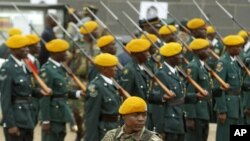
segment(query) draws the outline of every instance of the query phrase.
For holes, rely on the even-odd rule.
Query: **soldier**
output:
[[[156,129],[162,136],[163,140],[170,141],[184,141],[185,134],[183,106],[184,102],[189,102],[196,101],[196,95],[200,97],[202,96],[199,93],[195,94],[190,94],[185,96],[186,91],[185,90],[185,84],[178,72],[177,67],[180,63],[181,59],[180,55],[182,50],[182,46],[178,43],[173,42],[166,44],[160,48],[160,53],[164,62],[162,67],[156,72],[156,76],[177,96],[171,99],[170,99],[159,86],[158,84],[154,83],[152,93],[149,98],[149,102],[155,104],[162,105],[163,108],[160,114],[153,114],[153,121],[155,125]],[[152,109],[153,111],[158,109]]]
[[[209,130],[209,121],[210,115],[209,115],[211,107],[210,106],[210,97],[208,96],[207,98],[198,100],[198,102],[194,104],[185,104],[186,120],[187,130],[186,137],[186,141],[207,141]],[[208,71],[204,65],[207,58],[208,58],[209,54],[208,48],[210,47],[209,41],[204,39],[194,39],[190,44],[189,46],[193,51],[194,54],[193,59],[188,66],[187,72],[192,78],[195,81],[211,95],[212,90],[211,85],[211,79],[210,75]],[[189,82],[187,85],[187,92],[190,93],[197,93],[197,91]]]
[[[153,17],[148,19],[146,20],[148,21],[144,20],[139,20],[139,26],[145,31],[150,34],[158,35],[158,32],[157,34],[153,28],[152,30],[152,28],[148,23],[148,22],[158,31],[159,29],[162,25],[160,19],[157,17]]]
[[[118,90],[115,88],[114,83],[112,79],[116,74],[116,65],[118,64],[118,60],[116,56],[106,53],[102,53],[104,54],[97,55],[94,62],[99,72],[96,78],[91,81],[88,86],[86,94],[85,115],[85,124],[86,128],[85,141],[96,141],[101,140],[107,131],[118,127],[119,124],[118,109],[121,102]]]
[[[29,41],[25,36],[19,35],[14,35],[8,39],[5,43],[10,50],[11,53],[6,61],[3,65],[1,69],[0,75],[1,81],[0,85],[1,97],[1,104],[3,116],[3,123],[5,138],[6,141],[33,141],[33,131],[35,127],[36,123],[34,121],[33,113],[32,96],[38,97],[42,94],[47,94],[40,89],[32,87],[31,78],[31,73],[27,71],[23,59],[27,57],[28,50],[26,48]]]
[[[148,51],[151,45],[151,44],[148,40],[144,39],[132,39],[126,46],[126,48],[130,53],[133,59],[125,66],[120,78],[120,82],[121,86],[133,96],[137,96],[142,98],[147,101],[149,93],[150,79],[148,75],[146,73],[144,69],[141,65],[147,61],[148,59]]]
[[[28,52],[27,57],[36,67],[38,69],[40,68],[40,64],[37,58],[38,58],[39,52],[39,45],[40,39],[37,35],[33,34],[29,34],[25,36],[28,38],[29,42],[27,45],[29,50],[29,54]],[[33,99],[34,113],[34,119],[36,125],[38,122],[39,105],[39,99],[34,97]],[[33,76],[31,80],[33,87],[37,86],[36,82],[35,81],[34,77]]]
[[[65,40],[59,39],[55,39],[46,44],[46,48],[49,52],[51,57],[48,60],[42,67],[40,73],[41,77],[45,82],[53,91],[52,96],[45,96],[40,99],[40,108],[41,114],[40,118],[42,123],[42,141],[63,141],[66,135],[66,122],[72,122],[73,120],[72,113],[67,103],[67,98],[79,98],[83,92],[79,90],[75,91],[70,89],[69,86],[69,77],[65,69],[61,63],[66,60],[66,52],[69,48],[69,44]]]
[[[229,131],[229,126],[232,124],[239,124],[239,120],[242,118],[243,114],[241,94],[241,87],[242,81],[241,74],[241,69],[239,65],[236,61],[236,56],[238,56],[240,52],[241,48],[244,43],[244,39],[241,37],[237,35],[227,35],[223,40],[223,42],[226,48],[226,52],[225,53],[220,59],[216,67],[216,71],[219,76],[227,83],[231,86],[228,90],[224,89],[218,87],[219,85],[217,81],[215,81],[215,89],[217,97],[216,98],[216,102],[215,109],[217,112],[218,116],[216,136],[216,140],[219,141],[229,141],[230,134]]]
[[[93,21],[88,21],[90,22],[86,22],[83,26],[86,28],[81,27],[80,30],[81,34],[83,34],[83,40],[81,43],[82,49],[86,51],[89,56],[96,56],[100,52],[98,48],[94,46],[94,42],[90,35],[91,34],[96,38],[98,37],[96,32],[97,32],[98,25],[97,23]],[[70,49],[73,57],[72,57],[69,65],[70,67],[79,78],[84,81],[85,80],[87,79],[88,71],[90,67],[91,64],[89,63],[87,58],[85,57],[87,56],[82,55],[80,49],[73,46],[74,47]]]
[[[177,40],[176,36],[173,35],[176,34],[177,30],[176,27],[172,25],[168,25],[168,26],[165,25],[163,26],[159,29],[159,33],[160,39],[166,43],[172,42],[176,42]]]
[[[44,39],[45,42],[48,42],[56,38],[53,29],[57,24],[55,22],[49,15],[46,15],[45,20],[45,28],[43,32],[42,33],[41,38]],[[42,66],[47,60],[49,56],[49,52],[47,51],[45,46],[44,43],[41,42],[41,48],[39,56],[39,61]],[[58,18],[54,15],[51,15],[55,18]]]
[[[242,87],[243,101],[244,110],[245,124],[248,124],[249,126],[250,122],[250,95],[249,97],[250,89],[250,78],[247,74],[243,74],[243,83]],[[250,49],[248,49],[245,55],[244,63],[245,63],[249,70],[250,68]]]
[[[250,44],[248,40],[249,40],[249,36],[247,32],[243,30],[242,30],[238,32],[238,35],[242,37],[244,40],[245,41],[242,47],[241,54],[240,52],[240,57],[243,61],[246,55],[248,50],[249,50]]]
[[[5,59],[9,56],[10,52],[7,46],[3,43],[0,48],[0,58],[1,58]],[[10,28],[8,31],[9,38],[10,37],[14,35],[21,35],[22,34],[22,30],[18,28],[17,28],[13,27],[15,28]]]
[[[155,132],[150,131],[143,126],[145,125],[147,116],[147,105],[145,101],[141,98],[134,96],[131,97],[127,98],[122,104],[119,109],[119,113],[122,117],[124,121],[124,125],[121,127],[108,131],[102,140],[103,141],[121,141],[125,140],[148,141],[163,141],[156,134]]]

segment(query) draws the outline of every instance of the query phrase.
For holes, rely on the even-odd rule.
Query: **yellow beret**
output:
[[[190,20],[189,20],[187,24],[187,27],[190,29],[197,29],[202,27],[205,26],[205,21],[203,19],[199,18],[194,18]]]
[[[143,35],[142,34],[141,39],[146,39],[147,41],[149,37],[149,40],[153,42],[154,44],[158,39],[158,37],[156,35],[152,34],[147,34],[146,37]]]
[[[115,40],[113,36],[109,35],[105,35],[101,37],[97,40],[97,46],[100,48],[105,46],[109,44]]]
[[[19,28],[10,28],[8,31],[9,36],[17,35],[21,35],[22,34],[22,30]]]
[[[29,41],[28,45],[30,45],[37,44],[40,40],[40,38],[35,34],[29,34],[25,36],[29,39]]]
[[[225,46],[234,46],[241,45],[245,42],[243,38],[241,36],[237,35],[229,35],[223,38],[223,42]]]
[[[168,43],[164,45],[160,48],[160,54],[163,56],[170,57],[178,54],[182,51],[182,47],[181,44],[180,44],[176,42],[171,42],[169,43]]]
[[[46,44],[46,49],[50,52],[60,52],[65,51],[69,48],[69,44],[66,40],[60,39],[55,39],[53,40],[52,40]]]
[[[6,41],[5,43],[8,48],[14,48],[12,49],[16,48],[19,48],[26,47],[29,42],[29,40],[27,39],[28,38],[22,35],[14,35],[10,37],[9,37]]]
[[[172,25],[166,25],[168,26],[165,25],[163,26],[159,29],[159,34],[162,35],[167,35],[173,33],[177,31],[176,27]]]
[[[80,28],[80,33],[82,34],[86,34],[91,33],[97,28],[98,24],[94,21],[89,21],[87,22],[81,26],[85,26]]]
[[[125,100],[121,105],[119,109],[119,113],[123,115],[139,112],[146,112],[147,110],[147,105],[146,103],[142,98],[134,96],[130,96],[132,97],[129,97],[126,99]]]
[[[248,33],[244,30],[242,30],[238,32],[238,35],[244,38],[244,39],[248,37]]]
[[[207,29],[207,34],[211,34],[216,32],[215,31],[213,27],[212,26],[208,26]]]
[[[138,52],[142,52],[148,50],[151,45],[151,44],[148,40],[144,39],[132,39],[126,46],[125,48],[130,52],[134,52],[134,53]]]
[[[205,39],[199,38],[195,39],[189,44],[189,47],[193,50],[197,50],[205,48],[209,46],[209,41]]]
[[[116,66],[118,63],[119,62],[117,57],[108,53],[102,53],[96,56],[94,61],[96,65],[102,66],[105,67],[109,67]]]

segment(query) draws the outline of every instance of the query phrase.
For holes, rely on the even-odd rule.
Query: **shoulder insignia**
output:
[[[222,72],[221,71],[223,68],[222,63],[218,63],[216,67],[216,71],[218,72]]]
[[[0,81],[2,81],[6,79],[7,77],[7,75],[2,75],[4,76],[0,75]]]
[[[192,71],[192,69],[188,68],[187,70],[187,74],[190,75]]]
[[[126,74],[124,75],[128,74],[128,69],[124,69],[123,72],[123,74]]]
[[[99,92],[97,92],[95,87],[97,87],[93,84],[91,84],[88,86],[88,90],[90,93],[91,98],[92,97],[96,97],[98,93]]]

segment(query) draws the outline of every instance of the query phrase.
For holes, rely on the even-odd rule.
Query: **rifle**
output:
[[[108,29],[108,27],[95,15],[92,11],[87,8],[88,12],[94,17],[96,18],[94,19],[97,19],[101,24],[109,33],[115,37],[113,33],[112,33],[110,29]],[[125,49],[125,48],[123,44],[121,42],[120,46],[121,45],[125,52],[129,55],[131,54]],[[168,93],[168,91],[165,91],[165,93],[171,97],[173,97],[173,94],[172,93]],[[145,66],[144,65],[144,69],[148,71],[145,72],[150,72],[150,70]],[[162,86],[166,88],[163,88],[163,90],[169,89],[165,86]],[[159,79],[159,81],[155,81],[156,83],[160,81]],[[119,39],[118,42],[120,42]],[[157,76],[156,79],[158,79]],[[117,40],[116,37],[115,39]]]

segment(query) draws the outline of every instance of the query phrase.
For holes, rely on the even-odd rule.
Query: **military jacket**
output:
[[[249,97],[250,89],[250,78],[245,72],[243,75],[243,82],[242,89],[244,97],[244,107],[246,108],[250,108],[250,95]],[[250,49],[248,49],[248,51],[246,53],[244,60],[245,65],[249,68],[247,69],[250,69]]]
[[[118,90],[113,86],[115,85],[106,82],[103,77],[99,74],[98,74],[96,78],[92,80],[88,86],[86,94],[85,115],[85,119],[86,133],[85,140],[88,141],[95,141],[100,140],[104,136],[107,131],[118,127],[119,122],[117,121],[110,122],[103,120],[102,119],[103,116],[118,116],[118,110],[121,103],[121,102]]]
[[[7,60],[3,65],[0,71],[0,75],[1,83],[0,81],[1,98],[1,102],[3,117],[3,123],[4,127],[10,128],[11,127],[16,127],[30,129],[34,129],[35,125],[32,112],[33,112],[34,108],[32,104],[32,96],[40,96],[39,89],[37,89],[32,87],[31,78],[32,74],[14,60],[12,55],[10,55]]]
[[[188,66],[187,73],[191,76],[193,80],[199,84],[203,89],[207,90],[207,91],[211,97],[212,90],[211,85],[212,85],[212,81],[209,73],[207,69],[202,65],[200,60],[197,56],[193,56],[193,59]],[[205,99],[203,100],[197,100],[199,101],[195,104],[187,104],[185,108],[187,118],[196,118],[205,120],[209,120],[209,110],[210,108],[209,99]],[[187,84],[187,92],[190,93],[198,93],[198,92],[192,84],[188,83]]]
[[[147,101],[150,90],[149,89],[151,79],[149,77],[144,70],[141,70],[138,64],[132,61],[131,60],[124,68],[124,69],[121,74],[120,80],[119,80],[122,87],[129,93],[133,96],[137,96],[142,98]]]
[[[69,84],[69,75],[68,77],[66,70],[61,66],[63,65],[56,64],[50,57],[49,59],[42,67],[40,73],[41,78],[44,80],[48,87],[52,88],[53,94],[50,96],[45,96],[40,99],[40,109],[41,113],[40,117],[42,121],[47,121],[66,122],[71,122],[72,120],[72,113],[67,102],[67,98],[76,98],[76,92],[70,89]]]
[[[218,81],[214,80],[215,84],[215,91],[217,91],[218,92],[214,95],[218,97],[216,99],[215,110],[219,113],[227,113],[227,116],[231,118],[239,118],[239,116],[242,116],[242,100],[240,95],[241,93],[242,78],[241,76],[242,74],[241,69],[237,62],[232,60],[229,54],[225,53],[221,58],[218,63],[216,67],[216,72],[224,81],[230,85],[230,89],[226,91],[222,91],[220,90]]]

